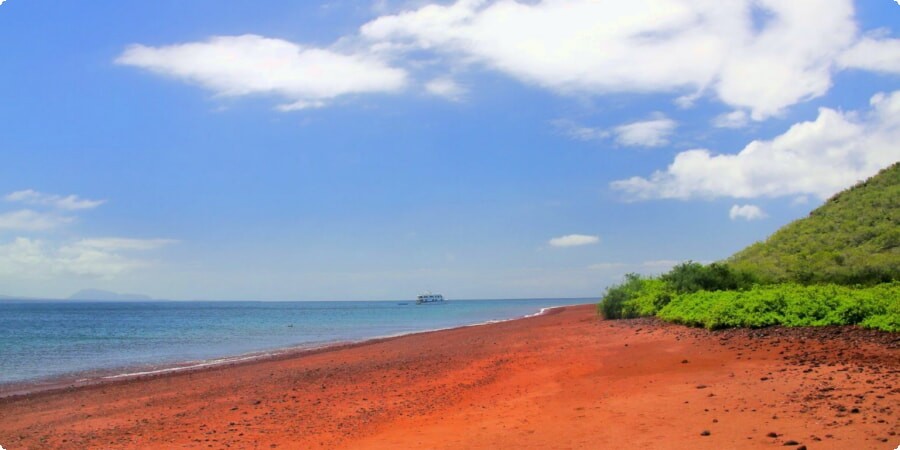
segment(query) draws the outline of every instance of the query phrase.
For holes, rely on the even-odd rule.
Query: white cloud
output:
[[[454,80],[449,78],[437,78],[426,83],[425,87],[427,92],[433,95],[445,98],[454,101],[459,101],[463,99],[467,91]]]
[[[610,132],[603,129],[584,126],[567,119],[557,119],[550,122],[561,134],[562,134],[572,139],[583,141],[595,141],[604,140],[610,136]]]
[[[728,213],[731,220],[743,219],[749,221],[762,219],[768,216],[757,206],[748,204],[746,205],[733,205]]]
[[[151,239],[147,240],[116,238],[84,239],[56,246],[48,241],[19,237],[8,243],[0,245],[0,275],[42,279],[65,275],[71,275],[104,278],[112,278],[123,273],[135,270],[148,265],[147,261],[130,256],[131,252],[153,250],[176,241],[161,239]]]
[[[853,68],[886,73],[900,74],[900,39],[880,39],[865,37],[841,55],[838,60],[839,64],[845,68]]]
[[[596,244],[600,241],[598,236],[575,234],[572,234],[550,239],[549,244],[555,247],[567,247],[589,245]]]
[[[668,137],[674,130],[676,126],[676,122],[663,116],[659,116],[650,120],[636,122],[615,127],[616,140],[620,145],[629,146],[657,147],[668,144]]]
[[[4,199],[10,202],[18,202],[31,205],[37,205],[48,206],[63,210],[71,211],[85,209],[93,209],[105,203],[105,200],[95,200],[83,199],[76,195],[60,196],[61,195],[43,193],[30,189],[25,190],[16,191],[6,195]]]
[[[327,49],[301,46],[288,41],[248,34],[239,36],[216,36],[202,42],[193,42],[157,47],[131,45],[115,60],[119,64],[133,66],[196,83],[222,96],[242,96],[254,94],[275,95],[287,100],[278,108],[284,111],[320,107],[337,97],[350,94],[392,92],[403,89],[408,81],[405,70],[391,67],[373,55],[361,54],[345,54]]]
[[[255,35],[215,36],[207,40],[157,47],[133,44],[115,61],[196,83],[225,97],[268,93],[288,100],[277,108],[283,111],[326,106],[335,98],[347,94],[397,92],[407,85],[408,74],[422,67],[449,66],[450,71],[476,66],[497,70],[524,82],[567,95],[598,95],[623,92],[672,94],[674,102],[688,108],[702,97],[713,97],[758,121],[781,113],[790,106],[825,94],[831,86],[833,72],[850,67],[897,73],[897,40],[859,36],[852,0],[809,0],[797,1],[763,0],[659,0],[607,1],[585,0],[459,0],[448,3],[417,1],[398,3],[374,2],[373,11],[385,14],[361,26],[357,34],[346,36],[329,48],[309,47],[283,40]],[[451,80],[440,78],[426,83],[426,92],[457,100],[466,91]],[[386,12],[406,8],[392,15]]]
[[[73,218],[50,213],[44,213],[26,209],[0,214],[0,230],[40,231],[49,230],[73,222]]]
[[[679,153],[666,170],[656,172],[647,178],[639,177],[616,181],[610,185],[615,189],[623,191],[634,199],[667,198],[688,199],[698,197],[708,198],[723,197],[746,198],[810,195],[826,198],[834,193],[868,177],[900,159],[900,90],[890,94],[876,94],[870,101],[872,108],[865,113],[839,111],[822,107],[816,120],[794,124],[787,132],[770,140],[754,140],[737,154],[714,154],[706,149],[695,149]]]
[[[616,143],[625,146],[632,146],[655,147],[665,145],[669,142],[668,138],[676,127],[678,123],[657,112],[652,119],[619,125],[610,130],[582,125],[567,119],[557,119],[550,122],[561,134],[573,139],[583,141],[602,141],[614,136]]]
[[[851,0],[812,0],[789,2],[774,0],[636,0],[632,1],[548,0],[530,2],[461,0],[447,5],[431,4],[393,15],[382,16],[362,26],[360,33],[376,48],[400,51],[407,49],[426,49],[448,56],[452,64],[463,65],[479,63],[532,84],[567,94],[600,94],[612,92],[670,92],[689,100],[709,91],[726,104],[750,111],[753,119],[762,120],[794,104],[824,94],[830,87],[835,58],[858,39]]]
[[[718,128],[742,128],[748,125],[749,121],[749,117],[745,111],[737,110],[729,113],[725,113],[718,116],[713,119],[713,125]]]

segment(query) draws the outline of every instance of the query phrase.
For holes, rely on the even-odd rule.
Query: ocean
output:
[[[332,344],[523,317],[549,307],[588,303],[592,299],[511,299],[507,300],[452,300],[436,305],[417,305],[412,301],[331,301],[301,302],[206,301],[172,302],[0,301],[0,386],[43,382],[55,379],[96,379],[165,371],[237,360],[287,349],[315,348]]]

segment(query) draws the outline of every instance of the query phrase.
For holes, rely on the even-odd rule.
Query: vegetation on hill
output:
[[[900,163],[896,163],[868,180],[836,195],[807,217],[783,227],[764,242],[754,244],[722,262],[705,265],[689,261],[656,278],[629,274],[623,283],[608,288],[597,309],[607,318],[628,318],[654,315],[668,321],[713,329],[726,327],[807,326],[855,324],[885,331],[900,332],[900,192]]]
[[[868,180],[835,195],[822,206],[811,212],[809,217],[798,220],[780,229],[765,241],[754,244],[737,253],[726,261],[736,269],[752,272],[764,282],[782,282],[791,281],[805,284],[828,282],[843,284],[875,284],[900,279],[900,163],[895,163]]]

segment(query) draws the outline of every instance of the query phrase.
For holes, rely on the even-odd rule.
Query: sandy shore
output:
[[[7,449],[42,448],[516,448],[778,448],[895,449],[900,443],[900,336],[850,328],[745,330],[710,332],[664,324],[653,320],[601,321],[590,305],[554,310],[542,316],[482,326],[405,336],[294,356],[0,399],[0,444]]]

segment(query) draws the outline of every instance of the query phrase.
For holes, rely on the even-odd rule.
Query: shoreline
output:
[[[303,354],[117,380],[102,384],[0,399],[0,444],[8,448],[299,448],[686,448],[783,448],[894,448],[900,441],[900,340],[900,335],[848,327],[747,329],[712,331],[682,327],[653,319],[599,320],[592,305],[562,307],[536,317],[372,340]]]
[[[507,319],[499,319],[456,326],[404,332],[345,341],[341,340],[317,344],[300,344],[291,346],[199,360],[140,365],[106,369],[98,369],[71,373],[44,379],[0,383],[0,400],[44,393],[51,393],[93,386],[100,386],[110,383],[122,382],[186,372],[193,372],[285,358],[297,358],[316,353],[343,349],[413,335],[487,325],[541,316],[555,309],[570,306],[585,306],[589,304],[543,307],[537,312]]]

